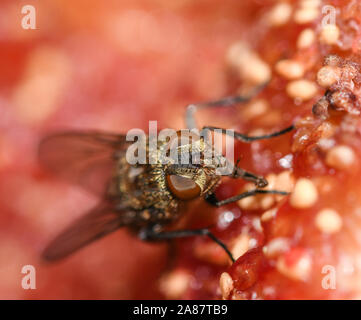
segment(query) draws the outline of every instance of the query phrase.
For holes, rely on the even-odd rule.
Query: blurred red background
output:
[[[161,298],[156,288],[157,279],[166,261],[166,246],[161,244],[146,244],[132,237],[124,230],[112,234],[64,261],[52,266],[42,264],[39,255],[46,243],[64,227],[98,201],[84,191],[61,182],[43,172],[37,163],[36,153],[39,140],[49,132],[57,130],[92,128],[124,133],[133,128],[147,129],[149,120],[158,120],[159,127],[180,128],[184,126],[183,119],[185,106],[192,102],[221,97],[227,93],[224,57],[229,45],[240,38],[253,37],[244,33],[244,28],[254,17],[251,10],[257,10],[257,1],[230,0],[222,3],[216,0],[138,0],[106,1],[92,0],[66,1],[2,0],[0,6],[0,228],[0,299],[81,299],[86,298],[105,299]],[[21,287],[22,267],[29,264],[36,267],[36,290],[25,290]],[[21,23],[23,16],[21,10],[24,5],[33,5],[36,10],[36,30],[23,30]]]

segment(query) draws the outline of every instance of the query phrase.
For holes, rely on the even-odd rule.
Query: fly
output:
[[[288,195],[285,191],[263,189],[268,183],[265,178],[239,168],[236,164],[227,176],[237,179],[241,178],[255,183],[254,189],[223,200],[218,200],[214,193],[221,180],[221,176],[216,173],[217,167],[226,160],[220,153],[211,164],[206,164],[204,159],[207,149],[214,149],[202,135],[192,134],[191,139],[185,143],[177,144],[176,154],[181,157],[186,150],[192,155],[196,149],[200,155],[197,164],[191,162],[186,165],[160,162],[141,164],[130,164],[125,155],[130,144],[124,135],[94,131],[71,131],[51,135],[42,140],[39,149],[40,162],[52,172],[60,177],[85,188],[100,196],[101,200],[99,204],[74,222],[54,239],[45,249],[42,255],[45,260],[52,261],[63,258],[94,241],[122,227],[127,227],[137,234],[140,239],[148,241],[165,240],[195,236],[207,236],[223,248],[233,263],[234,258],[225,244],[212,233],[209,228],[167,231],[166,227],[179,218],[182,213],[181,203],[201,197],[214,206],[219,207],[256,194],[273,194]],[[194,115],[196,110],[211,107],[224,107],[247,101],[251,98],[237,96],[200,104],[189,105],[186,114],[186,123],[189,131],[196,128]],[[294,125],[268,135],[252,136],[234,132],[234,139],[248,142],[280,136],[294,129]],[[156,150],[149,151],[149,138],[146,139],[145,151],[156,152],[167,149],[174,150],[169,141],[165,142],[158,142]],[[201,132],[218,130],[223,134],[229,134],[225,129],[207,126]],[[182,131],[177,131],[177,142]]]

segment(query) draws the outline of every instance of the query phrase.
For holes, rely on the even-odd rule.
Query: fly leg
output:
[[[233,171],[229,176],[232,178],[236,179],[240,178],[254,183],[257,187],[262,188],[266,187],[268,185],[268,181],[263,177],[250,172],[246,171],[238,166],[239,161],[238,159],[233,169]]]
[[[198,110],[211,108],[214,107],[225,107],[232,106],[238,103],[244,103],[249,101],[261,91],[269,83],[265,83],[257,87],[251,91],[251,93],[245,96],[231,96],[223,98],[218,100],[200,103],[192,104],[188,105],[186,110],[185,119],[186,125],[189,130],[197,129],[195,114]],[[244,142],[251,142],[257,140],[267,139],[282,135],[294,129],[294,124],[282,130],[268,135],[256,136],[250,136],[235,132],[233,137]],[[225,129],[210,126],[206,126],[202,128],[202,132],[205,130],[213,131],[217,129],[223,131],[221,132],[228,135],[231,133]]]
[[[220,240],[207,228],[188,230],[164,231],[158,231],[153,228],[147,228],[141,230],[139,234],[140,239],[148,241],[167,240],[179,238],[191,237],[196,236],[206,236],[208,237],[220,246],[227,254],[233,263],[235,261],[231,253],[225,244]]]
[[[197,123],[196,125],[195,115],[196,111],[209,108],[216,107],[226,107],[231,106],[238,103],[244,103],[249,101],[261,91],[267,84],[267,83],[259,86],[252,90],[249,95],[243,96],[231,96],[223,98],[218,100],[200,103],[192,104],[188,105],[186,110],[185,119],[186,125],[189,130],[197,129]]]
[[[271,194],[286,195],[290,194],[288,192],[275,190],[269,190],[256,189],[248,191],[247,191],[238,195],[222,200],[218,200],[214,194],[213,193],[209,195],[205,198],[206,201],[212,205],[218,207],[235,202],[248,197],[253,196],[257,194]]]
[[[258,194],[274,194],[287,195],[290,193],[276,190],[263,190],[255,189],[232,197],[219,201],[214,194],[206,196],[205,200],[211,204],[218,207],[227,204],[240,200],[244,198]],[[267,139],[279,136],[291,131],[295,128],[293,124],[283,130],[266,135],[258,136],[248,136],[244,134],[239,133],[220,128],[212,127],[208,126],[203,128],[202,130],[209,130],[211,131],[220,130],[222,134],[231,135],[236,139],[240,140],[244,142],[251,142],[257,140]],[[227,176],[229,176],[236,179],[239,178],[255,183],[256,187],[263,188],[267,186],[268,184],[267,180],[261,176],[252,173],[244,170],[238,166],[239,159],[233,169],[232,173]]]
[[[233,131],[234,130],[229,130],[217,127],[210,126],[206,126],[202,128],[202,132],[209,130],[210,131],[217,131],[220,133],[231,136],[238,140],[245,142],[252,142],[252,141],[268,139],[275,137],[280,136],[289,132],[296,128],[292,125],[288,127],[279,131],[274,132],[270,134],[258,136],[248,136],[248,135]]]
[[[212,205],[219,207],[223,205],[238,201],[247,197],[256,195],[257,194],[274,194],[287,195],[290,193],[276,190],[266,190],[254,189],[232,197],[219,201],[216,197],[214,193],[208,194],[205,198],[206,201]],[[239,159],[233,169],[232,173],[227,176],[236,179],[240,178],[249,181],[253,182],[258,188],[263,188],[268,185],[268,181],[263,177],[244,170],[238,166]]]

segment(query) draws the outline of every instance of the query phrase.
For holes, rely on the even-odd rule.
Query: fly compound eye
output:
[[[167,178],[167,183],[170,190],[174,196],[181,200],[191,200],[198,197],[199,196],[201,192],[201,188],[190,178],[183,177],[178,175],[167,175],[166,180]]]

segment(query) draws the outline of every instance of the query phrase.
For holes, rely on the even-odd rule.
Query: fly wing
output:
[[[80,132],[72,131],[74,132],[67,132],[51,135],[42,140],[39,147],[39,160],[42,165],[58,176],[72,183],[78,184],[86,189],[102,196],[106,192],[107,185],[114,174],[117,158],[125,152],[126,148],[129,144],[124,135],[118,135],[96,131]]]
[[[61,259],[71,254],[98,239],[99,239],[125,225],[129,224],[129,215],[130,211],[122,210],[115,210],[108,204],[104,203],[94,208],[74,222],[55,238],[45,249],[42,254],[42,258],[47,261],[53,261]]]

